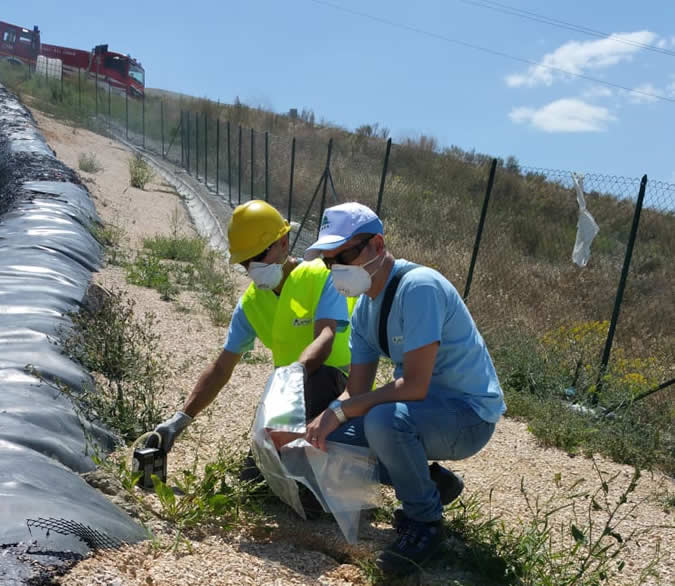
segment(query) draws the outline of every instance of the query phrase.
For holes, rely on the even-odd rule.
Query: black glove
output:
[[[154,430],[160,434],[162,439],[161,444],[161,448],[167,453],[172,449],[174,442],[183,430],[189,425],[193,418],[182,411],[177,411],[171,418],[159,424]],[[160,447],[156,435],[150,435],[146,442],[146,447]]]

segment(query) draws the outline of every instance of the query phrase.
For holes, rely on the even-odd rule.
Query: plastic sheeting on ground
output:
[[[109,451],[115,443],[112,433],[79,418],[70,400],[59,389],[65,385],[73,394],[92,384],[89,375],[59,351],[59,344],[71,324],[67,314],[80,308],[92,273],[99,266],[101,251],[88,226],[98,220],[90,198],[72,171],[57,161],[26,110],[0,85],[0,583],[14,583],[45,574],[31,563],[48,551],[50,562],[73,559],[73,552],[83,554],[93,548],[143,539],[146,533],[132,519],[84,481],[77,473],[92,470],[91,450]]]
[[[252,449],[259,467],[272,491],[302,517],[306,517],[299,495],[296,481],[302,483],[312,491],[325,510],[333,514],[347,541],[353,543],[357,542],[360,510],[378,506],[380,494],[376,460],[367,448],[327,442],[325,453],[312,446],[302,438],[296,439],[282,447],[278,453],[269,432],[305,433],[304,370],[300,365],[294,364],[287,367],[277,368],[269,378],[257,409],[253,430],[253,442]]]

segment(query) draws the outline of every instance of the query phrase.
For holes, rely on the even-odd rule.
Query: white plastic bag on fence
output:
[[[579,209],[579,215],[576,239],[572,255],[572,259],[574,263],[581,267],[585,267],[590,257],[590,250],[592,242],[600,229],[590,213],[586,208],[586,204],[583,189],[583,175],[578,175],[573,172],[572,177],[575,187]]]
[[[270,434],[276,431],[304,434],[305,430],[304,373],[300,365],[279,368],[270,376],[258,407],[254,424],[252,448],[255,459],[271,490],[302,517],[306,518],[299,496],[296,481],[301,482],[312,491],[325,510],[333,513],[348,543],[356,543],[361,509],[376,507],[379,502],[379,485],[376,462],[369,449],[328,442],[326,452],[314,448],[302,438],[296,439],[281,448],[280,455]]]

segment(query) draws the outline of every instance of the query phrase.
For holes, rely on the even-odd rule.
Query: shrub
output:
[[[82,394],[70,395],[88,419],[94,419],[115,430],[127,441],[135,440],[141,433],[153,428],[162,420],[163,406],[159,403],[168,374],[165,364],[169,362],[158,350],[158,335],[153,333],[155,316],[147,312],[142,319],[137,320],[134,315],[134,301],[129,299],[121,292],[113,291],[100,297],[97,307],[70,314],[73,325],[64,342],[64,351],[97,377],[97,389],[86,388]]]
[[[140,255],[136,258],[135,262],[127,266],[127,281],[130,283],[154,289],[158,291],[161,295],[162,300],[168,301],[174,297],[178,291],[177,287],[171,282],[170,275],[170,267],[161,263],[160,259],[151,254],[149,255]]]
[[[95,153],[81,153],[78,159],[78,163],[79,169],[85,172],[90,173],[96,173],[102,171],[103,169],[102,165],[99,162]]]
[[[163,259],[194,263],[198,262],[203,256],[206,245],[206,241],[202,238],[174,236],[164,236],[158,235],[143,240],[143,246],[151,251],[154,256]]]
[[[153,173],[148,162],[144,159],[140,153],[136,153],[133,157],[129,159],[130,182],[131,186],[143,190],[145,189],[145,185],[153,178]]]

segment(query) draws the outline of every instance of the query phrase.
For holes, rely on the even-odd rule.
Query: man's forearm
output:
[[[307,374],[309,375],[316,371],[326,360],[331,354],[334,337],[334,333],[327,327],[304,349],[299,358],[298,361],[304,364]]]
[[[193,418],[211,404],[221,390],[230,379],[234,365],[227,364],[223,366],[219,360],[212,364],[204,371],[190,394],[184,404],[183,411]]]

